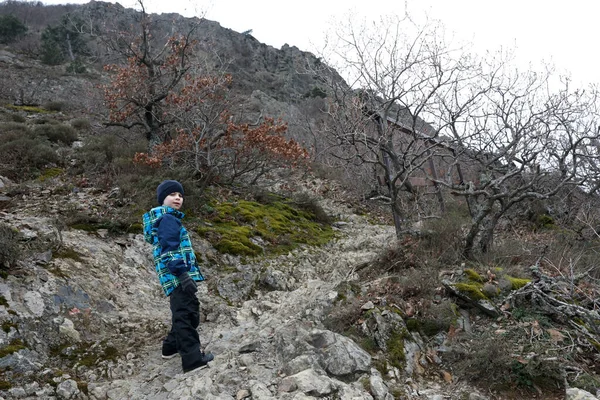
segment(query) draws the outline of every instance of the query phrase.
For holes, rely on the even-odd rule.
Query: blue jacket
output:
[[[191,278],[201,282],[204,278],[199,269],[188,233],[181,223],[184,213],[167,206],[160,206],[152,209],[143,215],[144,236],[146,241],[153,245],[153,257],[157,274],[165,295],[169,295],[179,284],[178,276],[187,271]]]

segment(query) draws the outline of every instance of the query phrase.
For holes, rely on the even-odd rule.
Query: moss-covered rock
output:
[[[14,339],[7,345],[0,348],[0,358],[4,357],[10,354],[12,354],[26,348],[22,340],[18,339]]]
[[[472,269],[468,268],[470,269],[465,269],[464,272],[467,277],[470,281],[482,283],[484,280],[482,276],[473,269]]]
[[[208,223],[197,228],[196,232],[207,239],[219,252],[240,255],[254,256],[262,253],[281,254],[289,251],[301,244],[320,245],[329,241],[334,235],[331,226],[314,221],[314,215],[305,210],[297,209],[281,200],[263,204],[256,202],[243,200],[232,202],[226,202],[218,204],[210,204],[210,208],[213,212],[208,219]]]
[[[480,283],[469,282],[471,283],[455,283],[453,286],[460,292],[465,295],[474,300],[489,300],[487,296],[482,292],[483,285]]]
[[[529,279],[510,277],[512,276],[505,276],[505,277],[511,284],[512,291],[513,290],[517,290],[523,287],[527,284],[531,282],[531,280]]]

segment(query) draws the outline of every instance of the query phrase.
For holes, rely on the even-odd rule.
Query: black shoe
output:
[[[207,364],[214,359],[214,355],[210,353],[206,354],[202,353],[201,357],[193,364],[187,368],[184,368],[183,371],[185,373],[208,366]]]
[[[177,350],[172,350],[166,351],[164,348],[162,351],[162,358],[165,359],[170,359],[174,357],[178,354]]]

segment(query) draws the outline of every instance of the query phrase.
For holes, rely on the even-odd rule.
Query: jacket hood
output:
[[[143,215],[143,229],[144,237],[145,241],[153,245],[156,237],[156,224],[165,214],[170,214],[180,219],[181,219],[186,215],[182,212],[167,206],[159,206],[152,209]]]

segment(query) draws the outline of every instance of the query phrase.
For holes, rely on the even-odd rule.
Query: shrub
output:
[[[55,111],[57,112],[61,111],[65,108],[66,104],[65,102],[57,101],[52,101],[44,104],[43,106],[46,110],[51,111]]]
[[[11,227],[3,223],[0,223],[0,269],[8,269],[16,262],[19,257],[20,253],[20,249],[18,243],[18,232]]]
[[[77,140],[77,133],[71,126],[63,124],[49,125],[51,124],[45,124],[34,127],[34,134],[47,137],[51,142],[56,143],[60,142],[66,145],[70,145]]]
[[[0,153],[3,154],[3,162],[0,168],[0,175],[4,175],[17,182],[29,178],[37,173],[40,169],[49,164],[58,162],[59,158],[55,151],[51,148],[50,144],[46,138],[40,137],[36,137],[27,133],[28,131],[2,133],[0,143]]]
[[[0,123],[0,138],[4,138],[4,135],[14,134],[26,136],[30,133],[30,131],[26,124],[19,122],[6,122],[4,123]]]
[[[77,130],[86,130],[90,129],[91,125],[90,121],[88,119],[82,118],[77,118],[73,120],[70,122],[71,126]]]
[[[69,73],[77,74],[81,74],[87,72],[87,70],[80,58],[76,58],[75,60],[70,63],[67,67],[66,71]]]
[[[12,15],[0,15],[0,43],[9,43],[15,40],[27,32],[27,28],[19,19]]]
[[[293,201],[296,206],[301,209],[308,212],[314,216],[314,221],[325,224],[329,224],[332,222],[330,217],[324,210],[315,198],[304,192],[295,195]]]

